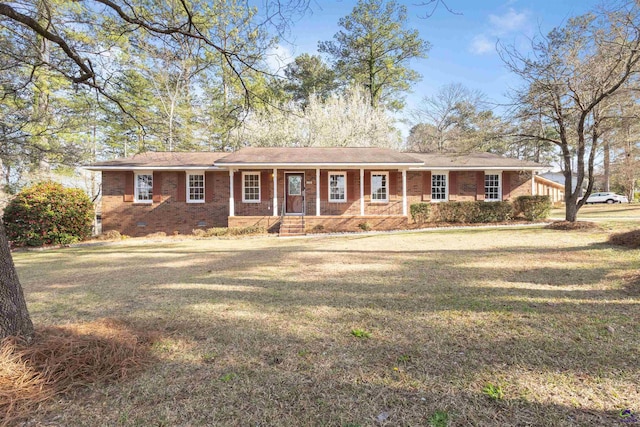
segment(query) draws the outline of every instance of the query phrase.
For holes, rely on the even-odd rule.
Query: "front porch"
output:
[[[383,231],[407,228],[409,223],[409,217],[400,215],[373,215],[369,216],[349,215],[339,215],[317,216],[304,216],[304,233],[325,232],[348,232],[363,231],[363,228],[368,226],[372,230]],[[282,216],[234,216],[228,218],[228,227],[237,227],[260,226],[274,233],[279,231],[280,224]]]

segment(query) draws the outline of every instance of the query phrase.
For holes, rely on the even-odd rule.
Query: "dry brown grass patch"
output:
[[[133,329],[123,322],[111,319],[104,319],[89,323],[37,329],[33,343],[29,344],[13,337],[5,339],[0,345],[0,413],[1,425],[5,425],[25,417],[32,408],[58,394],[64,394],[94,383],[116,381],[120,380],[140,370],[151,362],[149,347],[153,339],[153,335]]]
[[[619,233],[614,234],[609,237],[609,242],[616,245],[623,246],[631,248],[640,248],[640,229],[627,232]]]
[[[594,222],[586,221],[577,221],[573,222],[567,221],[555,221],[544,227],[548,229],[559,230],[599,230],[602,228]]]

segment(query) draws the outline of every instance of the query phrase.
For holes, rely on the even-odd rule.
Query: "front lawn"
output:
[[[156,334],[151,349],[156,362],[119,383],[96,385],[48,402],[29,416],[34,425],[184,425],[301,426],[438,425],[515,425],[619,425],[621,410],[640,411],[640,252],[608,245],[606,231],[556,231],[533,227],[520,229],[437,230],[431,232],[289,239],[266,237],[232,240],[129,240],[112,244],[13,254],[36,327],[91,322],[105,317]]]

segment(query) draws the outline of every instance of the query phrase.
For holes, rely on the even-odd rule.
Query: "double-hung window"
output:
[[[205,180],[204,173],[198,172],[193,173],[187,173],[187,203],[204,203],[205,199]]]
[[[141,172],[135,174],[134,187],[134,201],[137,203],[153,203],[153,172]]]
[[[388,202],[388,192],[389,172],[371,172],[371,198],[372,202]]]
[[[447,200],[447,174],[437,174],[433,173],[431,177],[431,200],[435,202]]]
[[[346,172],[329,172],[328,176],[329,184],[328,188],[329,190],[328,198],[329,202],[339,203],[346,202],[347,198],[346,181]]]
[[[501,201],[501,183],[500,181],[501,173],[489,172],[485,172],[485,201]]]
[[[242,172],[242,195],[244,203],[260,203],[260,172]]]

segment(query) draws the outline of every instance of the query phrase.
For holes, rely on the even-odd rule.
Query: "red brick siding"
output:
[[[273,212],[272,202],[273,198],[272,169],[250,169],[243,172],[260,172],[260,201],[256,203],[253,202],[249,203],[243,202],[242,185],[242,170],[234,172],[234,204],[235,215],[242,216],[270,216]],[[228,185],[228,177],[227,179],[227,187]]]
[[[103,231],[114,229],[128,235],[138,236],[160,231],[170,234],[176,231],[182,234],[189,233],[195,228],[205,228],[219,226],[238,226],[263,225],[268,228],[277,224],[284,202],[284,177],[286,170],[278,170],[278,215],[273,216],[273,186],[272,169],[256,170],[261,172],[261,201],[257,203],[242,203],[241,170],[235,173],[235,217],[228,217],[229,176],[227,171],[206,173],[206,202],[201,205],[178,200],[181,196],[184,201],[185,172],[154,172],[155,185],[161,187],[160,201],[152,204],[138,204],[125,201],[125,189],[132,179],[132,172],[103,172],[103,196],[102,201]],[[398,171],[389,171],[389,203],[371,203],[370,184],[365,193],[365,218],[360,217],[360,170],[347,170],[347,203],[328,203],[327,171],[321,171],[320,213],[324,217],[316,218],[316,169],[305,170],[306,219],[307,229],[318,224],[326,225],[338,230],[354,230],[361,221],[368,221],[376,229],[398,228],[396,222],[402,220],[402,173]],[[460,201],[482,199],[485,192],[478,189],[479,177],[484,171],[451,171],[449,175],[450,200]],[[430,171],[408,171],[407,176],[407,209],[412,204],[430,200]],[[503,193],[511,199],[520,195],[531,194],[531,173],[503,172]],[[365,172],[365,187],[370,178],[370,170]],[[390,215],[386,222],[381,220]]]
[[[477,194],[477,173],[474,171],[451,171],[449,174],[450,185],[449,192],[449,200],[454,201],[472,201],[476,200]]]
[[[280,216],[235,216],[228,218],[228,227],[241,227],[258,226],[265,227],[269,231],[277,233],[280,221]]]
[[[153,194],[161,201],[150,204],[140,204],[124,201],[125,189],[127,177],[132,172],[104,171],[102,175],[102,227],[104,231],[117,230],[124,234],[134,236],[141,236],[156,232],[188,234],[195,228],[203,228],[227,226],[229,188],[227,172],[208,172],[210,176],[206,184],[213,183],[213,200],[208,200],[204,203],[187,203],[178,201],[178,181],[185,181],[178,178],[186,172],[154,172],[154,181],[158,180],[161,194]]]
[[[524,172],[510,171],[509,186],[510,189],[509,194],[509,200],[515,199],[516,197],[524,195],[531,195],[531,172]]]
[[[334,232],[363,231],[358,225],[366,222],[370,225],[372,230],[392,230],[406,228],[408,224],[407,217],[401,216],[369,216],[365,217],[357,216],[330,216],[320,217],[310,216],[305,218],[305,228],[306,232],[313,232],[317,227],[321,226],[323,232]]]

